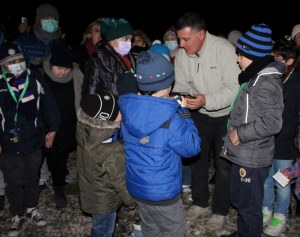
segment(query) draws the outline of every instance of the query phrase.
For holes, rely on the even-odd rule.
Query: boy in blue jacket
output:
[[[137,63],[136,78],[141,95],[135,94],[125,94],[120,96],[118,101],[122,117],[122,124],[121,128],[124,138],[126,162],[126,180],[129,193],[136,199],[141,220],[142,233],[144,237],[153,236],[159,237],[166,236],[183,237],[186,231],[185,226],[185,220],[181,197],[182,187],[182,166],[181,157],[192,157],[196,155],[200,152],[200,139],[196,128],[185,107],[186,103],[184,98],[173,99],[169,97],[172,85],[174,81],[174,72],[172,64],[163,56],[150,50],[140,53]]]

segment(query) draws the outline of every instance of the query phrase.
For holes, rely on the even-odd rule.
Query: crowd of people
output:
[[[194,221],[201,216],[209,216],[206,226],[211,232],[224,228],[230,206],[237,210],[237,231],[222,237],[260,237],[262,233],[277,237],[285,231],[290,209],[290,200],[294,190],[290,184],[296,177],[295,193],[299,199],[300,181],[299,155],[300,149],[300,74],[299,68],[300,24],[294,27],[290,37],[273,41],[271,27],[263,23],[254,24],[244,33],[234,29],[225,38],[211,34],[207,29],[205,20],[198,12],[186,12],[167,30],[160,40],[152,41],[143,30],[133,28],[127,20],[122,18],[97,18],[87,26],[79,46],[74,48],[69,45],[61,28],[59,11],[55,6],[45,3],[37,7],[35,23],[24,30],[24,22],[19,27],[19,33],[12,38],[7,36],[5,28],[0,27],[0,122],[0,215],[7,199],[12,217],[7,236],[19,236],[26,218],[39,227],[48,223],[38,209],[39,195],[43,188],[47,187],[50,173],[56,209],[64,209],[68,204],[65,190],[69,152],[76,151],[80,209],[92,217],[91,237],[110,236],[134,236],[134,225],[144,237],[161,236],[184,237],[186,233],[186,221]],[[287,185],[282,186],[273,178],[279,169],[287,181]],[[213,179],[209,181],[209,165],[214,162],[215,172]],[[193,203],[186,212],[183,205],[187,198]],[[214,184],[213,194],[209,192],[209,182]]]

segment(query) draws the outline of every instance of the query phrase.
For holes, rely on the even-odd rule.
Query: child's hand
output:
[[[177,101],[177,104],[178,102],[181,106],[182,107],[187,107],[187,105],[186,98],[183,96],[178,95],[173,98]]]
[[[232,145],[236,146],[239,145],[240,140],[239,139],[237,131],[237,129],[232,127],[231,126],[229,136],[229,140],[232,144]]]

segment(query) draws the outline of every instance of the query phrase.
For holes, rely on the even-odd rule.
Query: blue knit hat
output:
[[[109,41],[123,37],[129,35],[133,35],[133,29],[127,20],[120,18],[121,19],[109,18],[104,18],[101,22],[101,36],[107,40],[108,41]]]
[[[158,53],[149,50],[141,53],[138,58],[136,69],[136,75],[138,86],[141,91],[149,92],[158,91],[167,88],[172,85],[175,79],[174,71],[173,66],[164,56]]]
[[[269,26],[263,23],[261,24],[253,25],[250,30],[240,37],[238,41],[236,46],[236,50],[237,54],[240,54],[244,56],[249,59],[253,60],[261,58],[266,56],[271,55],[272,49],[272,31]]]
[[[155,43],[157,44],[152,44],[152,46],[148,49],[151,51],[156,52],[162,55],[170,61],[170,51],[167,46],[163,45],[165,44],[161,44]]]

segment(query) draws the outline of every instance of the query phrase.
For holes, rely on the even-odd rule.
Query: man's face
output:
[[[187,55],[188,54],[194,54],[198,52],[201,48],[204,42],[205,36],[205,31],[203,30],[198,31],[194,30],[189,27],[187,27],[177,31],[177,34],[181,49],[183,47]]]

